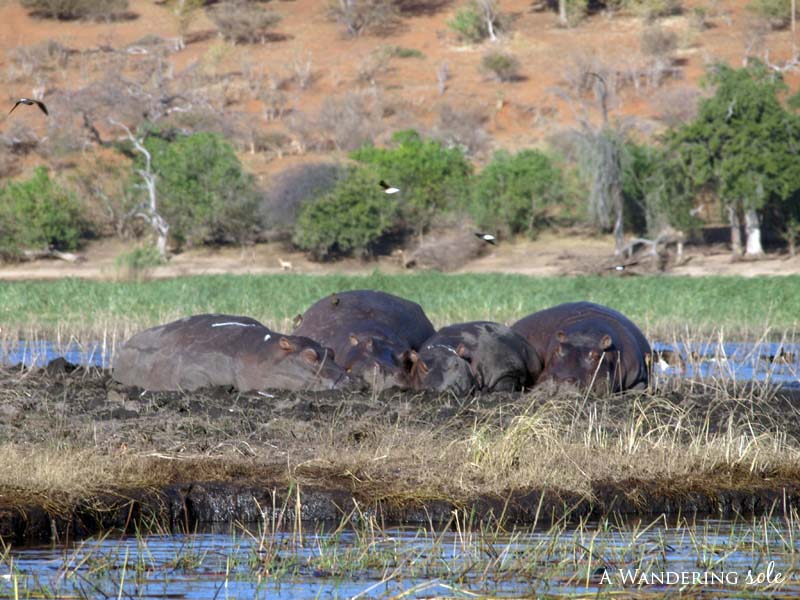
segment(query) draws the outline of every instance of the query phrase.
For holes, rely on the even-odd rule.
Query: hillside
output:
[[[202,106],[203,114],[192,114],[190,126],[216,128],[236,143],[241,159],[263,187],[269,185],[270,177],[292,165],[330,156],[340,157],[363,140],[385,143],[393,131],[409,127],[465,147],[479,167],[499,148],[512,150],[558,143],[560,133],[578,126],[579,118],[600,119],[587,72],[602,72],[611,89],[611,119],[630,118],[639,138],[650,140],[668,124],[691,116],[707,65],[719,60],[739,67],[747,50],[780,65],[791,53],[791,31],[761,31],[745,1],[685,2],[681,14],[648,22],[633,13],[597,11],[570,28],[558,27],[556,11],[526,0],[500,0],[499,6],[509,25],[496,42],[465,44],[448,25],[464,1],[406,2],[399,23],[387,33],[345,37],[342,27],[328,17],[328,3],[317,0],[274,1],[264,4],[282,18],[261,43],[232,43],[222,40],[208,15],[199,10],[187,31],[185,48],[176,50],[177,20],[167,5],[147,0],[131,0],[127,17],[114,22],[56,21],[31,15],[14,0],[0,3],[0,74],[8,106],[20,96],[41,94],[53,115],[46,121],[36,110],[20,110],[0,123],[0,135],[15,142],[13,154],[3,156],[1,177],[16,176],[42,162],[68,175],[74,170],[99,180],[114,177],[110,166],[116,159],[96,143],[120,135],[108,123],[109,116],[132,123],[159,106],[159,116],[179,119]],[[488,76],[480,64],[485,54],[499,49],[517,59],[520,68],[512,81],[502,82]],[[642,39],[654,28],[675,33],[675,48],[662,51]],[[800,70],[784,73],[791,90],[797,91]],[[720,215],[708,207],[701,214],[707,223],[717,221]],[[139,94],[120,100],[124,86],[141,88]],[[147,100],[148,106],[132,103],[130,98]],[[153,98],[153,88],[165,96]]]

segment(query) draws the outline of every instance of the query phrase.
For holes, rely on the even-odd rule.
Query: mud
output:
[[[383,522],[447,522],[457,508],[478,516],[525,523],[560,516],[568,511],[574,516],[646,513],[735,515],[767,512],[783,505],[800,507],[800,476],[783,472],[770,478],[752,478],[744,467],[741,472],[724,473],[714,485],[701,481],[638,481],[594,482],[591,497],[554,490],[515,490],[502,495],[486,494],[463,498],[396,498],[368,484],[359,485],[357,477],[316,470],[310,463],[321,432],[327,432],[341,444],[358,444],[373,435],[373,428],[393,423],[468,433],[476,422],[492,421],[502,427],[538,399],[536,395],[497,394],[467,399],[410,393],[358,394],[335,392],[301,392],[239,393],[232,389],[203,390],[189,394],[171,392],[147,393],[115,383],[108,372],[57,362],[42,370],[0,369],[0,443],[37,447],[87,448],[107,456],[132,455],[168,461],[174,467],[164,485],[87,494],[66,504],[35,496],[15,495],[0,488],[0,538],[18,540],[75,538],[111,528],[125,530],[148,525],[175,531],[193,530],[204,524],[282,520],[338,521],[355,510],[357,517],[374,516]],[[787,436],[800,437],[800,419],[796,419],[800,398],[779,395],[747,418],[785,422]],[[677,404],[713,402],[713,398],[686,398],[676,393],[664,398]],[[287,475],[288,456],[294,461],[293,476],[304,481],[298,490]],[[625,395],[612,400],[611,415],[617,405],[622,415]]]

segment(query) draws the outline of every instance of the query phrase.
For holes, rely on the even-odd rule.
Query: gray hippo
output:
[[[361,377],[376,389],[396,388],[405,389],[410,388],[411,351],[419,349],[423,342],[435,333],[434,327],[418,304],[384,292],[368,290],[357,290],[336,293],[317,302],[302,315],[300,324],[293,333],[308,337],[333,350],[338,364],[350,373]]]
[[[347,389],[355,386],[351,378],[334,362],[332,351],[307,338],[283,335],[272,331],[256,320],[246,317],[221,314],[204,314],[189,317],[143,331],[133,336],[121,346],[115,359],[112,376],[121,383],[153,391],[180,390],[189,391],[208,386],[233,386],[242,391],[269,388],[291,390],[312,390]]]
[[[514,323],[512,328],[526,339],[543,359],[544,366],[539,381],[550,380],[575,383],[584,388],[592,387],[595,391],[618,391],[646,388],[649,382],[651,351],[650,345],[638,327],[622,314],[608,307],[588,302],[576,302],[562,304],[534,313]]]
[[[491,322],[477,321],[448,326],[441,329],[424,343],[420,351],[412,353],[412,365],[411,378],[416,390],[450,391],[460,396],[466,395],[473,391],[489,392],[498,391],[517,391],[533,385],[542,370],[542,363],[538,354],[524,338],[507,326]]]

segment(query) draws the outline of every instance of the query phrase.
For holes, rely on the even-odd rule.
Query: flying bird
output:
[[[46,115],[50,115],[44,103],[39,100],[33,99],[23,98],[19,98],[16,102],[8,114],[10,115],[20,104],[31,106],[36,105]]]
[[[383,188],[385,193],[388,194],[394,194],[399,192],[400,190],[398,188],[391,186],[384,181],[385,180],[380,180],[379,185]]]
[[[490,243],[488,244],[496,245],[496,238],[493,234],[485,233],[475,232],[474,236],[475,235],[481,239],[485,242]]]

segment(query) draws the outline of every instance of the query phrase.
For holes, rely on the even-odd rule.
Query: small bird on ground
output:
[[[475,235],[481,239],[485,242],[496,246],[496,238],[494,235],[487,233],[475,232],[474,236]]]
[[[50,115],[44,103],[36,99],[20,98],[16,102],[8,114],[10,115],[20,104],[31,106],[36,105],[46,115]]]
[[[399,192],[400,191],[398,188],[391,186],[384,181],[385,180],[380,180],[379,185],[383,188],[385,193],[388,194],[395,194]]]

